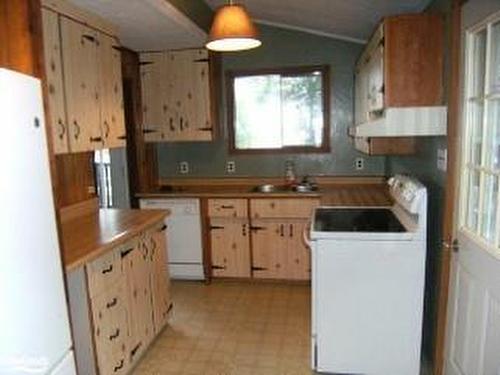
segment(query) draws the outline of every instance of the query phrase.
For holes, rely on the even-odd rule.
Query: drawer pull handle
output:
[[[114,297],[110,303],[109,301],[106,305],[106,309],[107,307],[108,309],[116,305],[117,303],[118,302],[116,296],[115,299]]]
[[[221,270],[226,269],[226,266],[211,265],[213,266],[211,267],[212,269]]]
[[[219,230],[224,229],[224,226],[210,226],[209,229],[212,230]]]
[[[134,248],[130,248],[121,252],[121,258],[125,258],[128,254],[134,250]]]
[[[162,232],[166,230],[168,227],[165,223],[159,230],[158,232]]]
[[[254,266],[250,268],[252,269],[250,270],[255,271],[264,271],[269,269],[267,268]]]
[[[232,205],[221,205],[221,208],[224,209],[234,209],[234,206]]]
[[[114,367],[114,372],[115,372],[123,368],[124,364],[124,360],[122,359],[121,358],[119,365]]]
[[[89,138],[90,142],[102,142],[102,137],[98,136],[99,137],[91,137]]]
[[[293,224],[291,224],[289,225],[290,231],[290,235],[288,236],[293,237],[294,233],[293,235]]]
[[[127,136],[125,135],[121,135],[116,138],[119,140],[126,140],[127,138]]]
[[[106,274],[107,273],[112,272],[113,268],[113,265],[111,265],[107,268],[102,270],[102,274]]]
[[[143,134],[155,133],[159,131],[155,129],[143,129]]]
[[[119,338],[120,333],[120,329],[117,329],[115,333],[109,336],[109,340],[111,340],[111,341],[117,338],[118,336]]]
[[[280,226],[280,231],[279,229],[280,233],[280,236],[283,237],[284,237],[284,226],[282,223]]]
[[[130,354],[132,358],[133,358],[141,346],[142,344],[142,342],[138,343],[131,351]]]

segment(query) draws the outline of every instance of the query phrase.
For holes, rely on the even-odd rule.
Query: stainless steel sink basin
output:
[[[316,187],[309,184],[299,184],[292,187],[284,186],[279,186],[271,184],[263,184],[257,186],[252,189],[253,192],[266,193],[289,192],[305,193],[309,193],[317,190]]]

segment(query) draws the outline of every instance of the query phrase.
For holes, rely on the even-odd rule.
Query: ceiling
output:
[[[233,2],[245,5],[253,18],[263,23],[321,34],[328,36],[337,37],[355,41],[362,41],[367,40],[374,28],[382,17],[388,15],[422,11],[428,4],[430,0],[271,0],[240,0]],[[213,9],[228,2],[227,0],[205,0]]]
[[[124,46],[137,51],[158,50],[194,47],[202,46],[206,40],[206,33],[197,26],[188,18],[166,0],[69,0],[75,5],[99,15],[117,28],[120,40]]]
[[[365,42],[382,16],[401,13],[421,11],[431,0],[267,0],[234,0],[235,3],[245,4],[254,20],[261,23],[359,42]],[[116,26],[122,44],[134,50],[140,51],[198,47],[206,42],[206,33],[167,0],[69,0],[76,5],[99,15]],[[196,0],[204,1],[213,9],[229,0]]]

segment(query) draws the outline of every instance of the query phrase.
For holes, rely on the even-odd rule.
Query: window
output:
[[[229,72],[227,77],[228,89],[228,117],[230,150],[235,153],[270,151],[279,152],[329,152],[329,71],[327,66],[312,66],[248,72]]]
[[[500,210],[499,206],[500,152],[500,20],[496,18],[479,26],[467,33],[466,46],[465,103],[464,124],[465,128],[463,162],[461,190],[462,203],[461,222],[462,227],[480,238],[497,252],[500,244]]]

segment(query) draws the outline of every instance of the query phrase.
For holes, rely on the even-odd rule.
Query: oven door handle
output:
[[[308,224],[304,226],[302,234],[302,239],[305,246],[309,249],[313,248],[312,247],[312,243],[309,235],[311,228],[311,223],[309,222]]]

